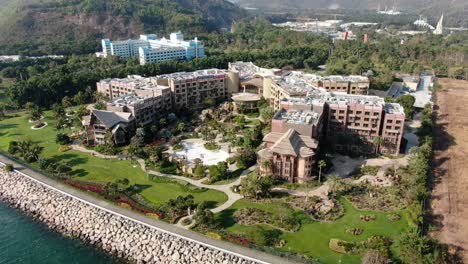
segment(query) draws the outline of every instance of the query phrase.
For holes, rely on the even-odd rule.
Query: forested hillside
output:
[[[52,51],[56,53],[66,53],[72,45],[74,50],[90,51],[94,50],[98,39],[103,37],[122,38],[128,38],[144,32],[153,32],[160,34],[182,29],[187,35],[213,31],[230,27],[232,21],[244,17],[243,11],[232,3],[224,0],[107,0],[0,0],[0,52],[18,51],[18,47],[24,46],[23,50],[37,50],[46,54]]]

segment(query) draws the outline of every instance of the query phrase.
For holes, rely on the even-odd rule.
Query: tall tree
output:
[[[319,176],[318,181],[320,184],[321,180],[322,168],[326,167],[327,165],[325,160],[321,160],[318,162],[319,172]]]

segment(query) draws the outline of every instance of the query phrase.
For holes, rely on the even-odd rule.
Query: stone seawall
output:
[[[97,208],[50,189],[16,172],[7,173],[0,168],[0,199],[11,206],[19,209],[36,219],[44,223],[50,228],[68,236],[78,238],[86,242],[99,247],[109,253],[132,262],[139,263],[235,263],[242,264],[255,263],[249,260],[195,243],[132,221]]]

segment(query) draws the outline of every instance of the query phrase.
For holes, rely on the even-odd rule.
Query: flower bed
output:
[[[82,190],[92,192],[101,195],[104,193],[104,187],[100,185],[88,183],[84,183],[68,180],[67,180],[63,182],[68,185]]]
[[[334,199],[330,199],[324,200],[318,197],[314,196],[309,198],[303,197],[294,197],[290,203],[293,207],[301,209],[313,219],[319,221],[336,221],[344,215],[344,209],[343,205]]]
[[[243,208],[236,211],[234,215],[236,221],[240,224],[247,225],[266,224],[276,228],[290,232],[296,232],[300,227],[300,221],[293,217],[293,212],[286,215],[280,216],[275,215],[271,213],[259,209],[253,208]]]
[[[204,146],[207,150],[214,151],[219,150],[221,147],[215,143],[205,143]]]
[[[43,128],[47,126],[49,124],[45,122],[41,122],[37,124],[36,123],[33,127],[32,125],[31,128],[33,130],[38,130]]]
[[[363,241],[351,242],[339,239],[331,239],[329,243],[329,248],[334,251],[339,253],[357,255],[363,255],[367,251],[372,249],[374,250],[378,250],[382,255],[386,256],[390,256],[390,246],[392,245],[392,241],[386,237],[380,236],[373,236]]]
[[[158,215],[159,219],[163,217],[163,213],[158,211],[156,211],[149,209],[144,208],[132,200],[127,197],[123,195],[122,194],[119,198],[119,203],[123,203],[128,204],[131,208],[131,209],[142,213],[147,214],[149,213]]]
[[[353,235],[360,235],[362,234],[364,230],[361,228],[349,228],[351,229],[347,229],[346,232],[347,233]]]
[[[376,219],[376,216],[374,215],[360,215],[360,219],[363,221],[367,222],[372,221]]]
[[[251,241],[243,237],[235,235],[227,235],[223,238],[226,239],[228,241],[238,244],[248,247],[251,245]]]

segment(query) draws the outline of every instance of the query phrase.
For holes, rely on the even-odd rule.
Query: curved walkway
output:
[[[243,171],[240,177],[235,181],[228,184],[222,185],[209,185],[202,183],[207,178],[196,180],[181,176],[161,173],[156,171],[146,169],[145,161],[142,159],[137,159],[137,161],[144,172],[155,175],[160,177],[164,177],[171,178],[187,182],[193,185],[201,188],[205,188],[219,191],[224,193],[228,196],[228,200],[226,202],[215,208],[211,209],[212,213],[217,213],[222,211],[230,207],[237,201],[243,198],[243,196],[239,194],[232,191],[232,187],[240,184],[242,178],[246,177],[248,174],[256,169],[256,165],[253,166]],[[75,144],[71,145],[72,149],[91,154],[96,157],[108,159],[128,159],[128,156],[124,155],[104,155],[92,150],[87,149],[80,145]]]
[[[191,242],[230,254],[258,263],[270,264],[296,263],[296,262],[262,252],[239,246],[220,240],[213,239],[201,234],[188,230],[182,229],[176,226],[157,220],[151,218],[133,211],[125,209],[101,199],[78,190],[49,178],[0,154],[0,164],[4,165],[8,163],[14,165],[16,172],[50,189],[89,205],[131,221],[146,226]]]
[[[272,188],[271,191],[275,192],[284,193],[288,194],[292,196],[305,197],[311,197],[315,196],[319,197],[323,199],[328,199],[328,195],[330,191],[329,185],[326,181],[324,184],[312,190],[304,191],[285,189],[287,188]]]

